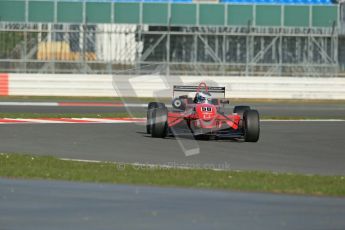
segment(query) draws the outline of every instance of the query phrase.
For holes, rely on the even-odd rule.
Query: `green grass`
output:
[[[0,156],[0,176],[8,178],[60,180],[87,182],[126,184],[145,185],[171,187],[179,187],[211,189],[263,192],[326,196],[345,196],[345,176],[330,176],[308,175],[276,173],[268,172],[244,171],[216,171],[208,169],[189,169],[163,168],[143,166],[141,167],[132,165],[106,162],[100,163],[95,163],[71,161],[62,160],[54,157],[1,153]]]

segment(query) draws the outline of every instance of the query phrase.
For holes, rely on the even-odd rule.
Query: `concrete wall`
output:
[[[119,96],[150,97],[154,96],[163,97],[171,97],[173,85],[178,84],[184,85],[189,84],[196,85],[202,80],[211,85],[226,86],[226,97],[233,98],[264,98],[299,99],[345,99],[345,78],[315,78],[267,77],[238,77],[170,76],[170,77],[150,75],[151,76],[138,76],[134,77],[130,76],[93,75],[41,74],[0,74],[0,95],[30,95],[69,96]]]

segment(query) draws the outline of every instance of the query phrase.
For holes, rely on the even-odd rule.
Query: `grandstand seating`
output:
[[[332,0],[220,0],[221,3],[230,3],[251,4],[282,4],[303,5],[308,5],[312,4],[321,5],[328,5],[332,4]],[[113,2],[165,2],[184,3],[189,3],[194,2],[191,0],[116,0]]]
[[[284,4],[299,5],[311,5],[309,4],[318,5],[329,5],[333,4],[332,0],[219,0],[220,3],[225,3],[246,4]],[[164,2],[183,3],[191,3],[194,1],[192,0],[112,0],[115,2]]]
[[[175,26],[247,26],[250,20],[253,26],[268,27],[315,27],[330,28],[339,22],[340,5],[334,2],[338,0],[60,0],[55,3],[48,0],[0,0],[0,14],[1,22],[49,23],[55,23],[59,24],[72,23],[72,24],[83,23],[92,25],[99,24],[128,24],[137,25],[139,24],[157,26],[168,26],[169,24]]]
[[[161,3],[169,2],[176,3],[191,3],[194,1],[192,0],[113,0],[113,2],[147,2],[156,3],[154,2]]]
[[[205,3],[212,3],[216,2],[223,3],[247,4],[281,4],[286,5],[284,4],[301,5],[329,5],[333,4],[337,2],[337,0],[86,0],[88,2],[148,2],[152,3],[156,2],[157,3],[169,3],[167,2],[174,3],[198,3],[196,2]],[[70,2],[81,2],[86,1],[84,0],[67,0]]]
[[[227,3],[238,3],[249,4],[247,3],[256,4],[283,4],[302,5],[308,5],[312,4],[323,5],[329,5],[333,4],[331,0],[220,0],[220,2]]]

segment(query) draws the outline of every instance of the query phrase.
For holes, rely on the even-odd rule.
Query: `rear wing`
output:
[[[199,86],[190,86],[174,85],[173,88],[173,96],[174,98],[175,92],[197,92],[199,88]],[[213,93],[222,93],[224,96],[225,98],[225,87],[216,87],[208,86],[208,92]]]

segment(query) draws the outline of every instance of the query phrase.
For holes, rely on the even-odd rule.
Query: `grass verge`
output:
[[[112,163],[108,162],[98,163],[70,161],[62,160],[55,157],[0,153],[0,176],[10,178],[60,180],[86,182],[129,184],[142,185],[212,189],[231,190],[260,192],[283,193],[304,195],[333,196],[345,196],[345,176],[326,176],[276,173],[268,172],[244,171],[216,171],[208,169],[186,169],[138,166],[128,164]]]

